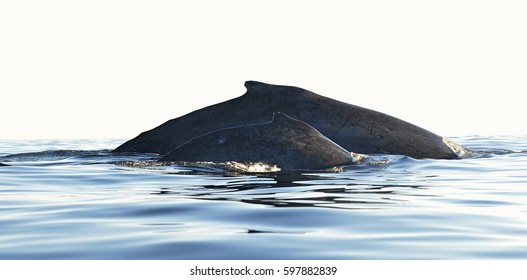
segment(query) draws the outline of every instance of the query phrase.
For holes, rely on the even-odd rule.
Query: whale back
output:
[[[261,162],[277,166],[282,170],[304,170],[321,169],[341,165],[353,163],[353,158],[349,152],[339,146],[309,125],[303,122],[293,119],[283,113],[275,113],[272,120],[268,123],[235,127],[218,130],[201,136],[181,145],[160,159],[160,161],[199,162],[206,162],[223,163],[227,162],[250,163]]]
[[[289,86],[272,85],[254,81],[248,81],[244,84],[248,91],[242,96],[220,103],[200,109],[175,119],[170,120],[159,126],[142,134],[118,147],[114,152],[136,152],[166,154],[173,149],[190,140],[213,131],[224,128],[263,123],[268,121],[268,116],[274,112],[282,112],[293,118],[307,123],[339,145],[352,152],[368,154],[399,154],[417,158],[456,158],[457,155],[450,146],[443,143],[443,137],[397,118],[379,112],[325,97],[301,88]]]

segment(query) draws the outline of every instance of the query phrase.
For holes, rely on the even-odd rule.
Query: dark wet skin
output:
[[[447,145],[443,141],[443,137],[404,121],[385,114],[325,97],[297,87],[273,85],[252,81],[245,82],[247,91],[244,95],[227,101],[203,108],[177,118],[173,119],[126,142],[114,150],[114,152],[130,152],[153,153],[165,155],[182,144],[208,133],[226,128],[266,123],[273,112],[282,112],[295,119],[305,122],[348,151],[363,154],[395,154],[406,155],[417,159],[426,158],[449,159],[458,158],[457,154]],[[458,149],[463,150],[461,146],[453,143]]]
[[[312,127],[305,123],[291,118],[281,113],[275,113],[271,122],[263,124],[244,126],[220,130],[201,136],[181,145],[159,160],[162,161],[205,162],[227,162],[231,161],[240,162],[262,162],[275,165],[282,170],[302,170],[321,169],[341,165],[354,163],[350,153],[330,140]]]

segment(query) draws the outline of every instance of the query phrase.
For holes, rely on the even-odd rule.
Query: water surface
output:
[[[0,259],[523,259],[527,258],[527,136],[472,136],[451,138],[479,153],[476,157],[460,160],[416,160],[402,156],[377,155],[365,163],[346,167],[340,173],[238,174],[200,166],[161,166],[154,163],[158,156],[145,154],[127,155],[113,155],[109,152],[125,140],[0,140],[0,162],[11,165],[0,167]]]

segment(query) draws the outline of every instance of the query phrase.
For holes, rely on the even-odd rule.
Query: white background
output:
[[[419,280],[472,279],[484,280],[489,279],[498,279],[517,280],[525,278],[526,266],[526,261],[368,261],[358,260],[354,261],[306,260],[299,261],[283,260],[260,260],[244,261],[240,260],[198,261],[187,260],[183,261],[72,261],[8,261],[0,262],[0,267],[3,276],[7,275],[8,279],[44,279],[67,280],[119,279],[140,280],[148,279],[165,280],[181,279],[194,280],[208,279],[212,280],[237,279],[273,280],[282,279],[298,280],[302,279],[321,280],[377,279],[381,280],[392,279]],[[250,268],[253,273],[255,269],[273,269],[276,273],[272,276],[191,276],[190,270],[196,267],[203,269],[209,268],[224,269],[240,269],[246,267]],[[298,267],[337,267],[337,273],[333,275],[316,276],[294,275],[283,276],[284,267]]]
[[[131,138],[170,119],[203,107],[244,94],[243,81],[250,80],[298,86],[326,96],[387,113],[446,136],[467,135],[526,134],[524,97],[527,91],[527,3],[523,1],[406,1],[228,1],[153,1],[92,0],[88,1],[0,1],[0,139],[33,138]]]

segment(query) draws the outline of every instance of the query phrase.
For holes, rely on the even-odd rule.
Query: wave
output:
[[[75,157],[84,156],[98,156],[110,153],[111,150],[88,151],[82,150],[47,150],[49,151],[21,153],[6,155],[0,158],[5,160],[14,161],[21,161],[34,160],[36,161],[40,160],[59,159]]]
[[[148,154],[137,154],[117,155],[113,155],[110,149],[106,149],[102,150],[49,150],[38,152],[30,152],[5,155],[0,157],[0,162],[10,162],[17,163],[15,162],[36,163],[41,162],[60,163],[69,162],[67,163],[86,164],[107,163],[111,163],[119,161],[135,161],[148,159],[157,160],[159,156]]]
[[[262,162],[239,162],[231,161],[222,163],[208,162],[158,162],[160,155],[155,154],[133,153],[114,154],[111,149],[103,149],[101,150],[47,150],[39,152],[33,152],[10,154],[0,156],[0,163],[7,165],[18,165],[22,164],[35,165],[55,165],[72,164],[79,165],[102,164],[110,164],[126,168],[134,168],[149,169],[158,168],[163,172],[167,173],[190,174],[222,174],[228,176],[233,176],[250,173],[263,175],[281,172],[279,166]],[[333,173],[353,169],[369,169],[382,168],[389,165],[402,166],[411,165],[423,160],[416,160],[407,156],[397,155],[387,155],[379,154],[377,155],[370,155],[357,164],[336,167],[317,171]],[[527,154],[527,150],[519,149],[512,150],[500,148],[489,148],[477,147],[470,147],[470,155],[464,158],[485,158],[515,154]]]

